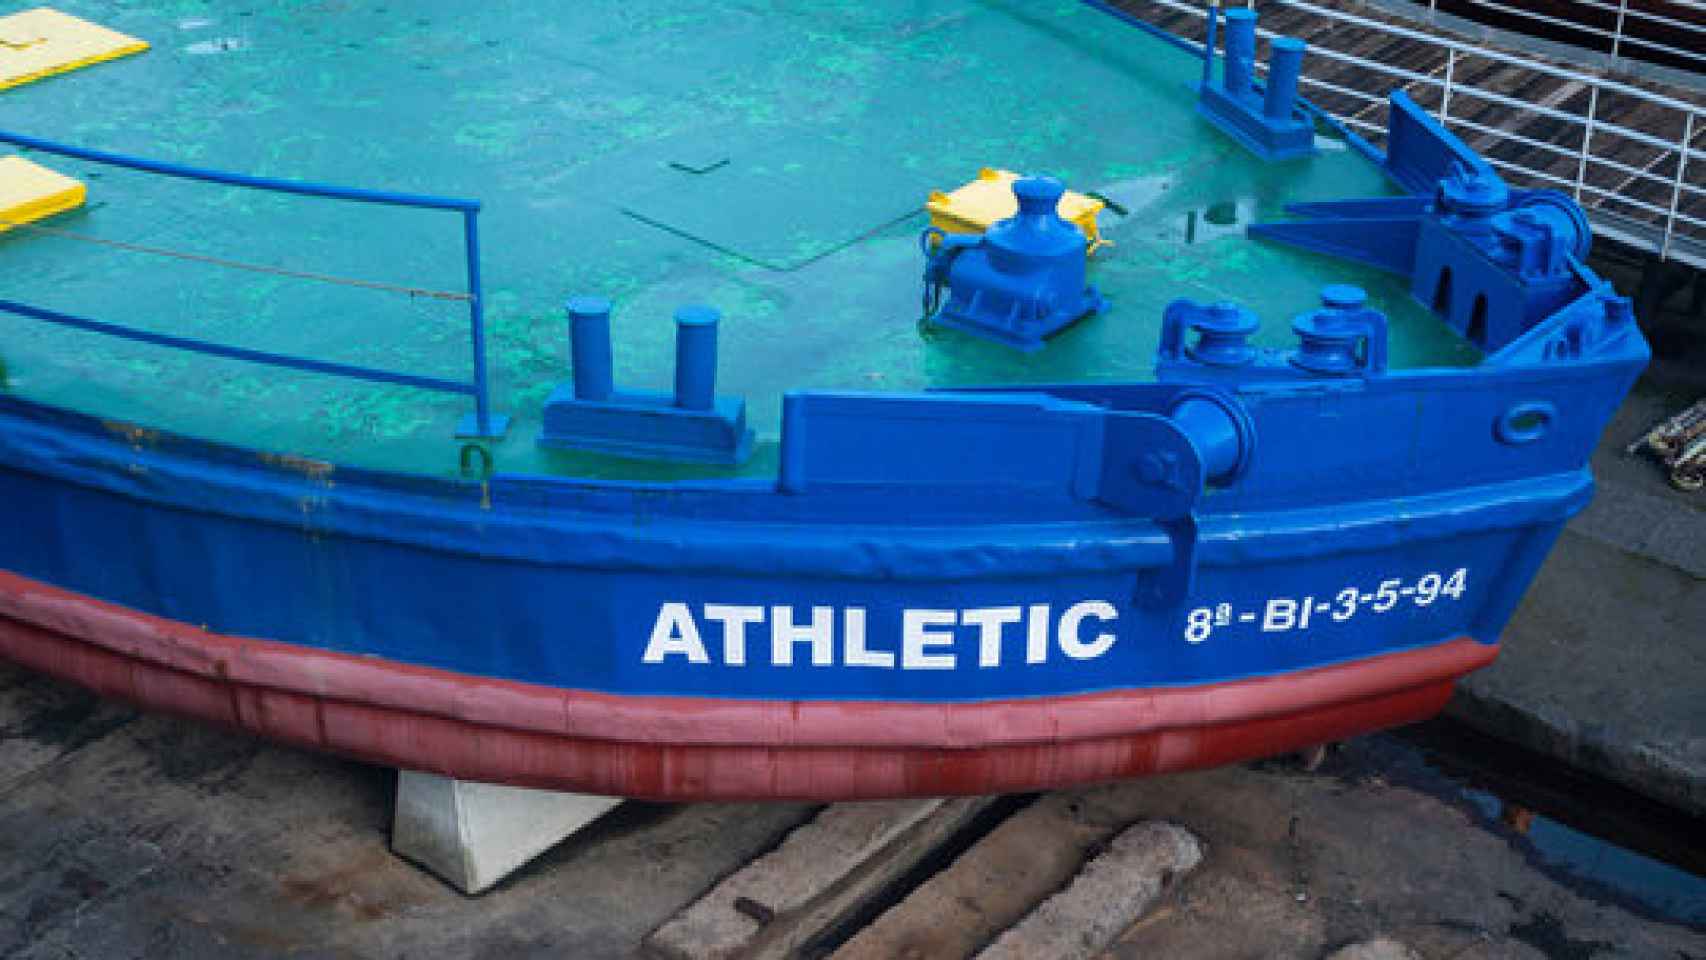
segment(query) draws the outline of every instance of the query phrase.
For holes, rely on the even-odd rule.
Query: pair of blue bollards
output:
[[[673,394],[617,389],[614,380],[610,320],[613,306],[603,298],[582,296],[568,301],[572,382],[558,387],[546,401],[540,444],[547,447],[581,450],[634,458],[738,465],[750,455],[753,433],[746,426],[744,398],[716,395],[719,311],[703,304],[684,306],[675,311],[676,364]]]

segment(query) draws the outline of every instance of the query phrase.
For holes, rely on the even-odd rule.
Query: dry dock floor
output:
[[[11,667],[0,667],[0,957],[35,960],[148,957],[665,957],[657,933],[732,882],[753,893],[725,919],[784,930],[815,956],[936,958],[974,955],[1007,929],[1032,937],[1006,956],[1043,956],[1024,945],[1077,943],[1064,957],[1323,957],[1350,943],[1386,934],[1428,958],[1706,957],[1706,929],[1663,921],[1639,905],[1559,872],[1496,813],[1436,788],[1392,738],[1369,738],[1343,746],[1312,772],[1289,760],[990,803],[955,822],[964,828],[889,850],[885,881],[800,926],[776,905],[823,879],[809,857],[791,872],[772,869],[795,831],[847,832],[848,806],[627,804],[479,898],[468,898],[392,856],[386,844],[395,774],[388,770],[287,749],[161,716],[141,715]],[[1157,836],[1196,843],[1200,864],[1154,853]],[[688,956],[747,956],[708,952],[707,934],[687,938]],[[827,840],[806,846],[837,857]]]

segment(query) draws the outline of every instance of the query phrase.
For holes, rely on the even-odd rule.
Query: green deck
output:
[[[1311,160],[1268,168],[1196,117],[1187,87],[1201,67],[1190,55],[1070,0],[802,0],[740,3],[681,0],[583,0],[575,3],[281,2],[223,9],[185,2],[70,2],[60,8],[152,41],[152,52],[2,93],[5,127],[71,143],[269,176],[480,198],[495,408],[517,418],[495,455],[498,470],[648,479],[774,472],[781,392],[802,387],[904,390],[956,384],[1150,378],[1162,307],[1175,296],[1243,301],[1264,317],[1263,344],[1289,343],[1288,317],[1312,306],[1322,284],[1356,281],[1393,320],[1392,365],[1474,364],[1479,354],[1409,300],[1400,281],[1364,269],[1246,241],[1241,224],[1296,200],[1377,195],[1388,189],[1376,168],[1338,142]],[[8,389],[29,398],[212,439],[369,467],[452,473],[460,447],[452,428],[471,400],[192,355],[73,332],[0,313],[0,366]],[[68,312],[257,348],[464,379],[470,369],[463,305],[220,269],[18,231],[0,237],[0,286],[6,297]],[[931,188],[953,188],[987,165],[1056,173],[1077,189],[1102,191],[1131,209],[1128,217],[1102,214],[1107,238],[1090,271],[1115,306],[1028,356],[955,333],[918,331],[922,205]],[[456,215],[293,198],[173,181],[48,158],[49,165],[89,181],[90,207],[52,224],[82,234],[311,271],[447,290],[463,289],[460,224]],[[611,297],[618,385],[667,389],[673,374],[673,307],[701,300],[724,310],[719,391],[745,394],[760,446],[741,471],[688,468],[536,450],[541,401],[567,374],[563,298],[582,291]]]

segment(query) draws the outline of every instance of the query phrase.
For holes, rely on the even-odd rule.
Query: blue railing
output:
[[[0,142],[89,162],[179,178],[271,192],[392,206],[459,212],[463,218],[467,285],[468,304],[473,367],[473,382],[404,373],[233,346],[155,332],[0,299],[0,311],[81,330],[204,354],[349,378],[473,396],[476,406],[475,415],[458,429],[459,436],[501,437],[509,418],[491,411],[486,357],[478,226],[479,200],[360,189],[223,172],[67,145],[0,129]]]

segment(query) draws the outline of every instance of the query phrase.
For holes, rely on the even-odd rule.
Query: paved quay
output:
[[[1449,714],[1489,734],[1613,780],[1700,817],[1706,817],[1706,537],[1706,494],[1672,490],[1656,462],[1624,452],[1627,446],[1659,422],[1706,395],[1706,320],[1680,292],[1661,315],[1642,324],[1655,348],[1655,363],[1616,415],[1592,461],[1598,485],[1595,501],[1569,525],[1506,631],[1500,660],[1462,683]],[[1594,264],[1627,291],[1638,288],[1639,276],[1611,261]]]

